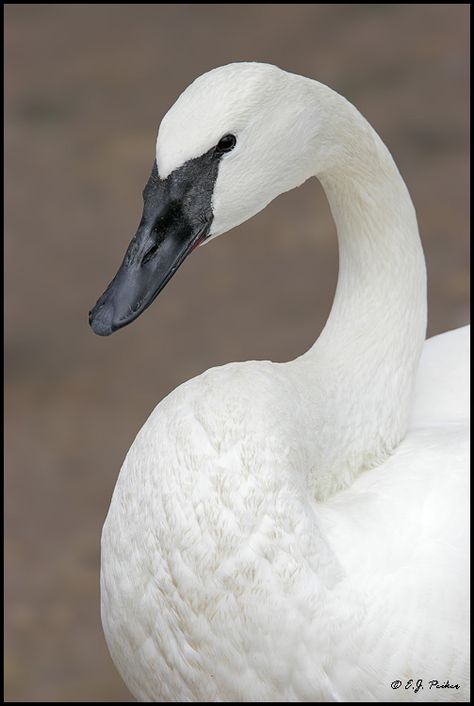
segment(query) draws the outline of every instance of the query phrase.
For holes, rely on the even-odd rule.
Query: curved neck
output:
[[[314,453],[316,458],[314,477],[310,479],[317,497],[324,497],[349,483],[361,471],[385,460],[403,438],[406,432],[416,371],[426,331],[426,272],[414,208],[407,189],[388,150],[375,132],[355,108],[337,95],[339,112],[350,129],[340,128],[337,137],[342,144],[335,165],[318,174],[328,199],[336,226],[339,248],[339,274],[335,298],[328,321],[319,338],[309,351],[294,362],[297,366],[304,366],[305,385],[314,414],[309,416],[317,427]]]

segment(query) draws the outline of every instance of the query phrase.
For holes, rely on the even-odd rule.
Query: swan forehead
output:
[[[220,67],[198,77],[180,96],[164,117],[159,128],[156,147],[156,158],[159,176],[163,179],[186,162],[202,155],[214,146],[225,134],[238,133],[248,124],[249,119],[262,104],[268,96],[274,94],[275,84],[287,73],[272,65],[255,63],[236,63]]]

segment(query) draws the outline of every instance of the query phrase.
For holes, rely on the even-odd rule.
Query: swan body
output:
[[[92,312],[93,329],[104,335],[128,322],[147,304],[143,281],[150,287],[149,266],[161,279],[167,256],[180,266],[181,254],[245,221],[280,193],[316,175],[324,186],[337,227],[341,267],[334,304],[324,331],[310,350],[289,364],[253,361],[214,368],[178,387],[156,407],[129,450],[119,476],[102,535],[101,607],[104,632],[115,664],[134,696],[141,701],[464,701],[469,699],[467,628],[467,563],[468,326],[426,341],[426,277],[415,214],[408,192],[385,145],[354,107],[327,87],[268,65],[243,63],[222,67],[200,77],[181,96],[160,124],[155,170],[146,189],[143,220],[120,271]],[[148,220],[168,232],[179,221],[190,225],[180,249],[161,239],[150,251]],[[178,189],[185,189],[181,204],[210,203],[191,217],[176,207]],[[165,218],[159,205],[172,194],[173,218]],[[127,291],[134,300],[124,308]]]

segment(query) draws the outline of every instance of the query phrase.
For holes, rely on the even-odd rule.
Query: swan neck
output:
[[[319,471],[314,493],[321,498],[350,483],[360,471],[378,464],[390,455],[406,434],[416,372],[425,336],[427,311],[425,262],[419,236],[415,211],[406,186],[387,148],[369,124],[351,104],[340,97],[340,130],[333,137],[341,146],[334,164],[317,175],[326,193],[336,226],[339,250],[339,273],[334,302],[326,325],[313,347],[298,360],[305,366],[305,376],[313,399],[314,421],[319,429],[316,456]]]

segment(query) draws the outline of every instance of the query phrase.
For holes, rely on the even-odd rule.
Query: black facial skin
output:
[[[213,218],[211,201],[220,161],[224,153],[233,148],[235,140],[222,139],[218,145],[199,157],[189,161],[173,172],[165,179],[160,179],[155,161],[148,183],[143,191],[144,203],[143,214],[136,234],[130,244],[120,267],[114,278],[89,314],[90,325],[96,334],[106,336],[132,322],[150,305],[191,251],[207,238]]]

